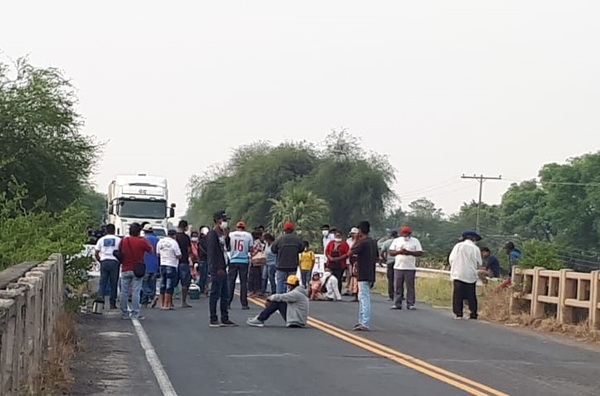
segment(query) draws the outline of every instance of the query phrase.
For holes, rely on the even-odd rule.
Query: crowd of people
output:
[[[231,230],[225,210],[214,214],[212,227],[202,226],[196,231],[189,231],[186,220],[180,221],[176,230],[169,230],[165,238],[154,236],[151,224],[131,223],[128,237],[116,237],[114,224],[103,226],[104,235],[96,240],[95,255],[100,264],[99,297],[109,297],[110,309],[120,309],[122,318],[144,319],[140,307],[155,307],[160,303],[160,310],[175,310],[173,296],[178,288],[181,295],[181,308],[190,308],[189,292],[192,282],[199,293],[209,296],[209,327],[237,326],[229,317],[239,281],[238,295],[242,310],[249,310],[249,298],[265,299],[267,306],[262,313],[247,320],[247,325],[259,327],[275,312],[280,312],[289,327],[304,327],[307,321],[309,301],[342,301],[342,295],[351,296],[353,301],[358,303],[358,322],[353,329],[359,331],[369,331],[371,314],[370,291],[374,284],[376,263],[387,265],[388,297],[394,310],[416,308],[415,284],[417,261],[424,253],[420,241],[412,235],[412,228],[405,226],[390,233],[390,237],[379,245],[370,236],[370,223],[362,221],[347,234],[328,225],[322,225],[322,249],[326,260],[324,273],[315,271],[316,254],[308,242],[297,236],[294,223],[286,222],[277,237],[260,226],[249,231],[244,221],[238,221]],[[472,320],[478,317],[475,287],[478,280],[499,277],[499,262],[486,247],[481,249],[474,244],[482,239],[477,233],[469,231],[464,233],[449,255],[451,278],[454,284],[453,306],[456,317],[461,319],[464,302],[468,303]],[[516,261],[520,255],[520,251],[509,243],[510,257]],[[117,292],[120,288],[121,292],[117,308]],[[482,257],[487,260],[484,267]]]

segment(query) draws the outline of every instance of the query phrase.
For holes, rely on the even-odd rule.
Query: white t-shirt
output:
[[[449,262],[451,267],[450,272],[450,276],[452,280],[458,280],[467,283],[476,283],[478,278],[477,270],[482,264],[482,260],[480,248],[471,240],[466,240],[456,244],[449,256]]]
[[[179,263],[177,256],[181,256],[181,251],[179,245],[176,240],[170,237],[166,237],[159,240],[156,247],[156,251],[160,258],[160,266],[166,266],[173,267],[177,268]]]
[[[388,251],[399,251],[403,249],[413,252],[418,252],[422,251],[421,244],[417,238],[411,237],[406,241],[403,236],[398,238],[394,239],[389,248]],[[416,270],[416,257],[409,255],[402,255],[398,254],[395,257],[394,269],[403,270]]]
[[[101,261],[106,260],[117,260],[113,254],[114,251],[118,249],[120,245],[121,239],[115,235],[105,235],[98,240],[96,245],[95,250],[99,252],[100,259]]]

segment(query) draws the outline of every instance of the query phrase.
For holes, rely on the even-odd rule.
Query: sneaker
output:
[[[116,305],[117,304],[110,304],[109,310],[110,308],[110,310],[114,310],[118,309]]]
[[[413,305],[409,306],[407,306],[407,309],[410,310],[416,310],[416,307]]]
[[[359,325],[357,326],[352,330],[357,331],[367,331],[371,330],[367,327],[363,325]]]
[[[392,310],[401,310],[402,308],[403,307],[399,306],[394,305],[389,308]]]
[[[209,324],[209,327],[214,328],[222,327],[222,323],[217,320],[211,320]]]
[[[221,321],[221,325],[224,327],[237,327],[237,324],[229,320],[223,320],[225,321]]]
[[[250,326],[255,327],[260,327],[260,328],[264,327],[264,322],[260,321],[258,318],[258,316],[257,316],[253,318],[248,318],[246,323]]]
[[[155,308],[155,307],[157,304],[159,300],[159,297],[157,296],[155,296],[152,302],[151,307],[151,308]]]
[[[140,321],[145,319],[146,318],[142,315],[138,315],[136,316],[132,316],[132,319],[136,319]]]
[[[463,318],[463,316],[459,316],[455,315],[454,319],[457,320],[462,320]]]
[[[121,319],[126,320],[130,319],[130,316],[129,315],[121,314]]]
[[[363,325],[359,324],[355,324],[352,329],[355,330]]]
[[[251,308],[248,306],[244,306],[243,305],[242,310],[248,310]]]

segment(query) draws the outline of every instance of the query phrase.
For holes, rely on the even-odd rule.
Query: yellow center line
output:
[[[315,328],[326,333],[363,349],[421,373],[475,396],[509,396],[509,395],[497,390],[441,368],[428,363],[412,356],[408,355],[366,338],[358,336],[332,325],[309,316],[308,324]],[[265,303],[262,300],[254,298],[247,299],[260,307],[265,307]]]

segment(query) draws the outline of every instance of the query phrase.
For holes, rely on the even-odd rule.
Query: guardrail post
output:
[[[600,270],[590,272],[590,302],[589,321],[589,325],[591,329],[600,329]]]
[[[541,293],[541,288],[545,286],[542,281],[540,276],[540,272],[545,269],[542,267],[536,267],[533,269],[532,292],[532,296],[530,310],[531,316],[534,318],[539,318],[543,317],[544,313],[544,303],[540,302],[538,298]]]
[[[567,306],[565,302],[567,298],[575,298],[577,291],[572,286],[571,282],[568,281],[567,277],[567,273],[573,271],[570,269],[560,269],[560,274],[558,302],[557,313],[557,319],[559,323],[563,324],[567,323],[571,323],[573,319],[573,309]]]

